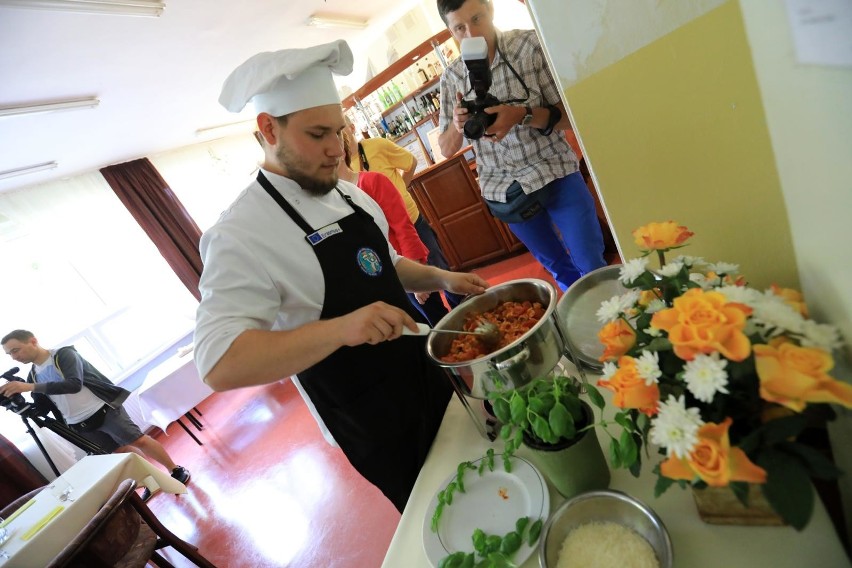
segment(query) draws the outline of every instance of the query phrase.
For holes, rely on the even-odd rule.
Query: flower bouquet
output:
[[[619,279],[630,291],[603,302],[597,314],[603,326],[598,335],[605,347],[603,375],[597,385],[613,391],[613,403],[618,409],[615,419],[629,435],[611,441],[610,460],[637,473],[642,454],[636,448],[656,444],[664,458],[653,470],[659,475],[655,493],[658,497],[674,483],[696,487],[729,487],[747,507],[749,484],[758,484],[770,506],[785,522],[800,530],[806,526],[814,506],[811,478],[830,479],[841,473],[826,455],[802,442],[800,435],[811,426],[822,425],[834,416],[829,403],[852,407],[852,386],[828,376],[834,364],[831,352],[841,344],[837,329],[810,320],[800,293],[774,286],[763,293],[746,285],[737,265],[681,255],[667,263],[664,253],[683,246],[694,233],[672,221],[639,227],[633,234],[645,254],[622,265]],[[660,269],[650,270],[648,254],[656,251]]]

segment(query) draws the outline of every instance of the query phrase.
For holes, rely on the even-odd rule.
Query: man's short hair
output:
[[[20,342],[26,342],[35,337],[32,332],[25,330],[19,329],[11,332],[4,336],[0,341],[0,345],[4,345],[11,340],[16,340]]]
[[[448,25],[447,16],[448,13],[458,10],[467,0],[437,0],[437,9],[445,25]],[[489,4],[489,0],[479,0],[481,4],[485,5]]]

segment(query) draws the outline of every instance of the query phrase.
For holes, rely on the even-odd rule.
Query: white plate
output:
[[[549,514],[550,508],[548,488],[543,477],[531,463],[519,457],[512,458],[512,472],[508,473],[504,471],[502,455],[496,454],[494,458],[494,471],[490,471],[487,466],[480,477],[478,472],[479,464],[484,458],[472,462],[477,470],[467,470],[464,477],[465,493],[455,492],[451,506],[445,505],[439,523],[437,532],[431,531],[431,521],[438,503],[437,494],[456,478],[456,472],[447,477],[438,489],[428,507],[423,526],[423,542],[426,555],[434,568],[445,557],[458,551],[473,552],[472,535],[477,527],[487,534],[502,536],[514,530],[517,519],[525,516],[530,518],[530,523],[540,519],[545,522]],[[514,564],[521,565],[536,548],[525,541],[514,556]]]

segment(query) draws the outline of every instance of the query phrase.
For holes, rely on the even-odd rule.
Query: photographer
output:
[[[584,274],[605,265],[603,239],[593,200],[578,169],[578,161],[562,132],[571,126],[559,97],[559,88],[550,73],[537,36],[533,30],[498,31],[493,24],[493,5],[487,0],[437,0],[438,11],[454,38],[460,43],[467,38],[484,38],[481,58],[472,59],[462,46],[463,56],[448,67],[441,77],[441,106],[439,146],[443,155],[451,156],[460,149],[466,137],[475,148],[481,193],[493,215],[507,224],[533,255],[553,276],[563,291]],[[489,86],[487,95],[480,91]]]
[[[162,445],[151,437],[142,433],[138,426],[132,421],[122,405],[129,395],[128,391],[113,384],[71,346],[50,350],[43,348],[31,332],[24,330],[15,330],[3,337],[1,343],[6,354],[16,361],[24,364],[33,363],[26,382],[10,381],[0,387],[0,396],[10,397],[25,392],[31,392],[34,402],[38,405],[40,397],[48,397],[69,427],[80,435],[108,452],[133,452],[150,457],[163,465],[171,472],[171,476],[182,483],[187,484],[191,474],[183,467],[175,464]],[[143,494],[143,499],[151,496],[146,490]]]

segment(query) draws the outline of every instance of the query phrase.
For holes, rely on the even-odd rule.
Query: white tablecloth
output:
[[[136,391],[142,416],[144,420],[165,430],[170,423],[178,419],[209,396],[214,391],[200,379],[191,354],[187,354],[182,357],[177,355],[170,358],[149,372],[144,382]]]
[[[761,567],[784,568],[820,567],[843,568],[850,564],[828,515],[818,497],[812,519],[804,531],[798,532],[789,527],[746,527],[711,525],[700,520],[690,492],[674,486],[659,498],[653,496],[655,476],[651,471],[654,462],[645,464],[639,479],[622,469],[612,471],[610,488],[623,491],[651,506],[663,520],[670,534],[674,549],[674,567],[679,568],[748,568]],[[442,424],[399,523],[383,563],[383,568],[431,568],[423,548],[422,532],[428,506],[446,478],[455,472],[459,462],[481,458],[489,447],[502,452],[502,439],[493,445],[480,434],[455,395],[449,405]],[[565,499],[550,487],[551,513]],[[536,551],[520,568],[535,568],[539,566]],[[608,450],[608,436],[599,428],[598,435],[605,454]],[[529,457],[521,448],[519,455]]]
[[[158,489],[175,494],[186,493],[185,486],[135,453],[86,456],[35,496],[35,502],[9,523],[10,538],[1,548],[12,557],[7,559],[0,558],[1,568],[33,568],[45,566],[72,540],[107,500],[122,481],[130,477],[153,491]],[[25,533],[59,505],[65,506],[63,510],[26,542],[21,538]],[[57,491],[50,487],[54,482],[59,488],[65,482],[73,489],[69,496],[75,500],[60,502]]]

